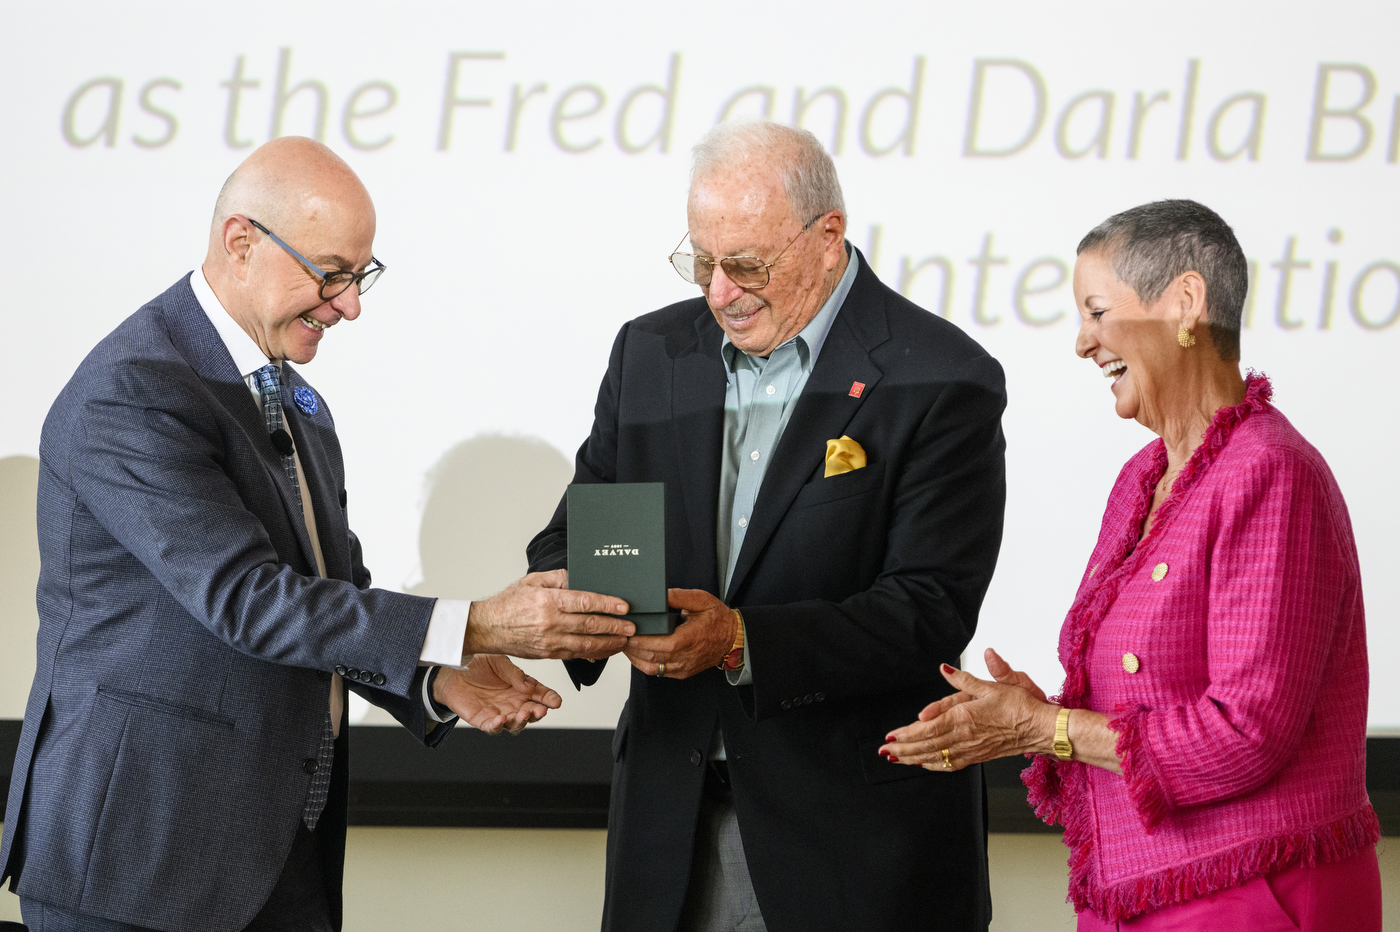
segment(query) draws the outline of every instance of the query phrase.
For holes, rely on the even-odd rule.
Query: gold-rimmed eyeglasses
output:
[[[761,289],[769,283],[771,277],[770,270],[804,232],[805,233],[825,212],[808,221],[771,262],[765,263],[761,258],[754,256],[734,256],[718,257],[702,256],[675,251],[667,259],[685,281],[705,287],[713,280],[714,267],[718,265],[735,285],[749,289]],[[677,245],[677,250],[689,235],[688,231]]]

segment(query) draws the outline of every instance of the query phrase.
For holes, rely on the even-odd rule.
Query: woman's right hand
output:
[[[1006,685],[1017,686],[1027,690],[1041,702],[1049,702],[1045,694],[1026,673],[1014,670],[994,649],[988,648],[984,653],[984,658],[989,672],[996,682]]]
[[[959,691],[928,705],[914,723],[892,730],[878,752],[893,762],[919,765],[931,770],[956,771],[970,765],[1017,754],[1050,752],[1057,709],[1045,701],[1044,694],[1025,674],[1014,671],[992,651],[988,660],[995,659],[996,669],[1008,682],[983,680],[944,664],[941,668],[944,678]]]
[[[983,654],[989,672],[997,683],[1004,685],[1015,686],[1025,690],[1042,703],[1050,702],[1045,694],[1026,673],[1014,670],[994,649],[988,648]],[[920,713],[918,719],[923,722],[932,721],[955,707],[974,698],[971,694],[960,690],[928,705]]]
[[[914,723],[892,731],[879,752],[893,761],[937,771],[959,771],[968,765],[1015,754],[1051,754],[1057,708],[1026,673],[1014,670],[992,649],[983,654],[995,682],[981,680],[964,672],[944,667],[944,677],[960,691],[928,705]],[[1074,749],[1073,759],[1116,773],[1123,773],[1116,749],[1117,734],[1109,727],[1107,715],[1078,708],[1067,722]]]

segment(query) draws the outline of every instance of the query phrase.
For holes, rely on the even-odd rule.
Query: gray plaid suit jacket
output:
[[[46,416],[40,447],[37,671],[28,703],[8,798],[0,873],[20,895],[89,915],[177,932],[242,929],[266,902],[289,852],[310,782],[306,762],[317,757],[332,670],[339,665],[367,672],[379,685],[351,685],[421,737],[426,731],[418,660],[434,601],[371,588],[358,541],[347,525],[342,456],[327,405],[308,415],[287,404],[287,418],[311,492],[328,579],[319,579],[296,499],[252,396],[186,278],[128,318],[83,361]],[[338,759],[331,795],[318,832],[331,853],[327,866],[334,922],[339,925],[339,883],[344,848],[346,767]],[[449,729],[439,725],[425,739],[435,745]],[[307,384],[288,370],[291,387]]]

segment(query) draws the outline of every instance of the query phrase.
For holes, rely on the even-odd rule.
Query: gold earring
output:
[[[1178,332],[1177,336],[1180,347],[1187,348],[1195,345],[1196,341],[1194,336],[1184,323],[1183,323]]]

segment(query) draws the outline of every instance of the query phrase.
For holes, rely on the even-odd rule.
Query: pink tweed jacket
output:
[[[1148,538],[1137,540],[1168,457],[1159,439],[1128,461],[1111,492],[1098,540],[1062,630],[1058,654],[1067,673],[1061,704],[1109,714],[1125,774],[1040,757],[1023,775],[1039,817],[1063,824],[1070,852],[1070,901],[1112,922],[1219,891],[1292,864],[1337,861],[1376,843],[1381,831],[1364,786],[1368,671],[1360,574],[1349,517],[1338,487],[1323,458],[1272,405],[1269,380],[1251,373],[1244,403],[1221,410],[1159,511]]]

